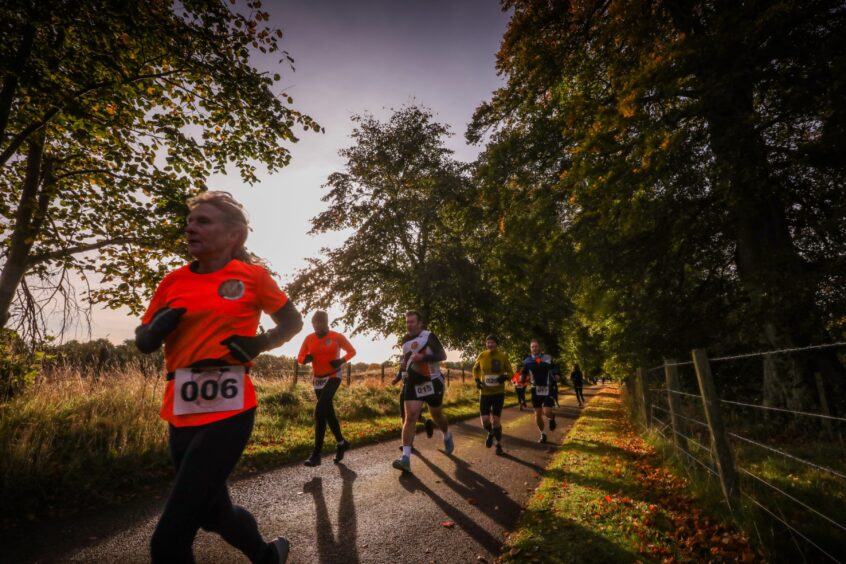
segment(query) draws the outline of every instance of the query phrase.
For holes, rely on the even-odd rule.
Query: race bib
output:
[[[244,399],[245,366],[221,366],[219,367],[191,368],[181,368],[176,370],[174,380],[174,415],[179,415],[217,412],[243,409]]]
[[[534,388],[536,396],[547,396],[549,393],[549,387],[547,386],[535,386]]]
[[[313,381],[313,386],[315,390],[318,390],[323,389],[326,385],[329,379],[329,377],[323,377],[319,378],[314,378]]]
[[[418,399],[426,396],[434,395],[435,390],[432,382],[428,382],[423,384],[417,385],[415,387],[415,393]]]
[[[484,378],[485,385],[489,387],[492,387],[500,385],[499,382],[499,376],[497,375],[485,375]]]

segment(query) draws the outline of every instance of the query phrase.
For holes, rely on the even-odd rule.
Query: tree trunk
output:
[[[711,143],[717,162],[716,188],[727,207],[735,241],[737,271],[762,329],[761,336],[766,346],[775,349],[794,347],[829,340],[822,315],[815,303],[816,280],[797,251],[788,227],[783,204],[779,196],[780,188],[770,176],[765,143],[754,127],[755,115],[752,100],[752,87],[734,72],[703,78],[709,86],[704,103]],[[764,395],[768,403],[798,409],[808,409],[814,405],[814,367],[819,367],[831,383],[840,380],[843,368],[830,351],[797,357],[774,355],[766,359],[763,383]]]
[[[0,327],[5,327],[10,317],[10,308],[28,266],[28,259],[34,243],[40,231],[51,199],[55,190],[55,181],[52,170],[52,160],[44,154],[44,130],[34,134],[28,143],[26,172],[10,241],[7,259],[0,274]]]

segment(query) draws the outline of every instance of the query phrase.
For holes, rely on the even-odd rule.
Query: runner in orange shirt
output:
[[[514,386],[515,390],[518,400],[519,406],[519,410],[522,411],[527,404],[525,394],[526,391],[525,384],[522,377],[521,371],[517,370],[519,371],[515,371],[511,380]]]
[[[302,327],[302,317],[272,279],[267,269],[244,248],[249,225],[242,207],[227,192],[206,192],[190,200],[186,231],[188,250],[197,260],[168,274],[160,283],[136,333],[136,344],[143,353],[152,353],[164,344],[167,379],[161,415],[169,424],[169,445],[176,473],[173,486],[151,541],[152,562],[193,562],[192,544],[199,529],[214,531],[256,563],[286,562],[290,543],[281,536],[270,543],[264,542],[254,518],[247,510],[231,503],[226,481],[249,441],[255,419],[256,395],[248,371],[254,357],[291,339]],[[269,313],[277,325],[272,330],[256,336],[261,312]]]
[[[312,325],[316,332],[307,336],[302,344],[297,359],[300,364],[312,363],[313,371],[313,385],[317,399],[315,410],[315,445],[311,456],[304,462],[305,466],[316,466],[321,464],[320,454],[322,450],[327,423],[336,440],[336,452],[334,463],[340,462],[350,445],[343,437],[338,419],[335,413],[333,402],[334,396],[341,382],[341,366],[355,356],[356,352],[345,336],[329,329],[329,319],[326,311],[316,311],[312,317]],[[341,349],[345,352],[344,357],[340,356]]]

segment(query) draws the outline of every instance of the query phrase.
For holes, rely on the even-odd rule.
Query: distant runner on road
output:
[[[153,353],[164,344],[167,378],[161,415],[169,424],[169,446],[176,474],[170,494],[150,542],[152,563],[194,562],[192,546],[199,528],[217,533],[228,543],[241,551],[254,563],[286,562],[290,543],[281,536],[270,543],[264,542],[253,516],[246,509],[232,504],[226,481],[248,443],[253,427],[257,402],[255,390],[248,374],[253,357],[288,341],[302,328],[301,316],[261,263],[244,248],[249,223],[241,205],[226,192],[206,192],[190,200],[186,229],[187,247],[196,260],[168,274],[160,283],[136,333],[135,342],[141,353]],[[269,331],[256,336],[261,312],[269,314],[277,325]]]
[[[350,445],[344,438],[334,408],[334,396],[341,383],[341,366],[355,356],[356,351],[343,334],[330,330],[328,314],[324,311],[316,311],[312,317],[312,325],[315,332],[307,336],[301,346],[297,360],[301,364],[312,363],[313,371],[312,383],[317,399],[314,413],[315,421],[315,435],[314,448],[309,458],[304,462],[305,466],[316,466],[321,464],[321,456],[327,423],[336,441],[336,454],[333,462],[340,462]],[[342,357],[341,350],[345,353]]]
[[[578,403],[579,406],[583,406],[585,402],[583,394],[583,376],[578,363],[575,363],[573,370],[570,375],[571,380],[573,384]]]
[[[505,399],[505,384],[513,371],[511,364],[506,354],[498,350],[498,338],[494,335],[487,335],[485,343],[486,350],[479,354],[472,369],[473,375],[477,386],[480,391],[480,415],[483,428],[487,431],[485,446],[489,448],[496,442],[496,455],[503,455],[503,450],[501,445],[502,435],[502,429],[500,419]]]
[[[521,373],[524,382],[530,381],[532,385],[531,392],[531,398],[537,425],[540,432],[539,442],[544,444],[547,440],[543,418],[544,414],[549,420],[549,428],[552,432],[556,427],[555,416],[551,409],[554,405],[554,399],[550,394],[553,382],[558,378],[558,371],[550,355],[543,353],[538,339],[533,339],[530,344],[531,355],[524,359]]]
[[[443,433],[444,449],[445,454],[451,454],[454,449],[453,437],[448,428],[448,421],[442,410],[443,397],[445,389],[443,377],[440,371],[439,363],[446,359],[446,353],[435,335],[424,328],[419,311],[408,311],[406,315],[407,334],[402,341],[403,356],[400,369],[403,385],[402,398],[403,396],[405,418],[402,429],[402,456],[393,462],[393,467],[406,472],[411,472],[410,462],[417,421],[424,401],[428,404],[433,419]]]
[[[526,387],[521,374],[520,370],[515,371],[511,380],[514,386],[518,401],[519,405],[519,410],[523,411],[527,404],[525,395]]]

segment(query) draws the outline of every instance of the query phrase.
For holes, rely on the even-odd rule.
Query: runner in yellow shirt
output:
[[[496,455],[503,455],[503,450],[501,444],[502,430],[500,419],[505,397],[505,382],[509,380],[513,370],[512,366],[506,354],[498,350],[498,338],[494,335],[488,335],[485,342],[486,350],[480,353],[472,369],[476,384],[480,391],[480,413],[482,425],[488,434],[485,443],[486,447],[490,448],[496,440]]]

